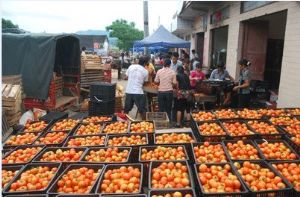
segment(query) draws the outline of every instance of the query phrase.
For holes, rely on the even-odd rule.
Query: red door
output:
[[[267,46],[268,32],[268,23],[264,21],[254,21],[252,22],[245,22],[244,25],[244,30],[243,51],[243,58],[247,59],[252,63],[250,67],[251,74],[251,78],[254,80],[264,80],[264,75],[266,59]]]

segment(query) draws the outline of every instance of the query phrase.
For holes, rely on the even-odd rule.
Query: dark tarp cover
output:
[[[16,34],[4,33],[2,36],[2,75],[17,75],[21,74],[22,78],[23,87],[26,97],[46,100],[48,96],[49,86],[53,75],[53,71],[63,74],[67,70],[76,68],[80,72],[80,53],[79,40],[76,36],[69,34],[58,35],[44,34]]]
[[[143,39],[144,40],[136,41],[134,43],[134,47],[151,47],[158,46],[172,48],[190,48],[190,42],[184,40],[180,38],[179,38],[171,33],[165,28],[161,25],[153,34]]]

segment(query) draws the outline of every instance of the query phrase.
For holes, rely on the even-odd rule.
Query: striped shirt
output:
[[[168,67],[165,67],[159,70],[158,71],[155,78],[155,82],[159,83],[159,85],[158,90],[163,92],[168,91],[172,91],[173,89],[173,84],[176,84],[176,74],[172,69]]]

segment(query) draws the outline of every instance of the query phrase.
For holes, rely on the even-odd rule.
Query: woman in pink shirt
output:
[[[201,71],[201,67],[200,63],[197,63],[196,65],[196,69],[190,72],[190,76],[189,76],[191,87],[194,89],[196,86],[197,81],[201,81],[205,79],[206,79],[205,74]]]

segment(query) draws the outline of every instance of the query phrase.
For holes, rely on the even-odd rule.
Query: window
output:
[[[241,2],[241,13],[247,12],[258,8],[269,4],[274,2],[270,1],[244,1],[246,2]]]
[[[228,6],[224,8],[221,8],[223,9],[217,11],[212,14],[211,13],[210,22],[211,24],[215,24],[219,22],[229,18],[229,6]]]

